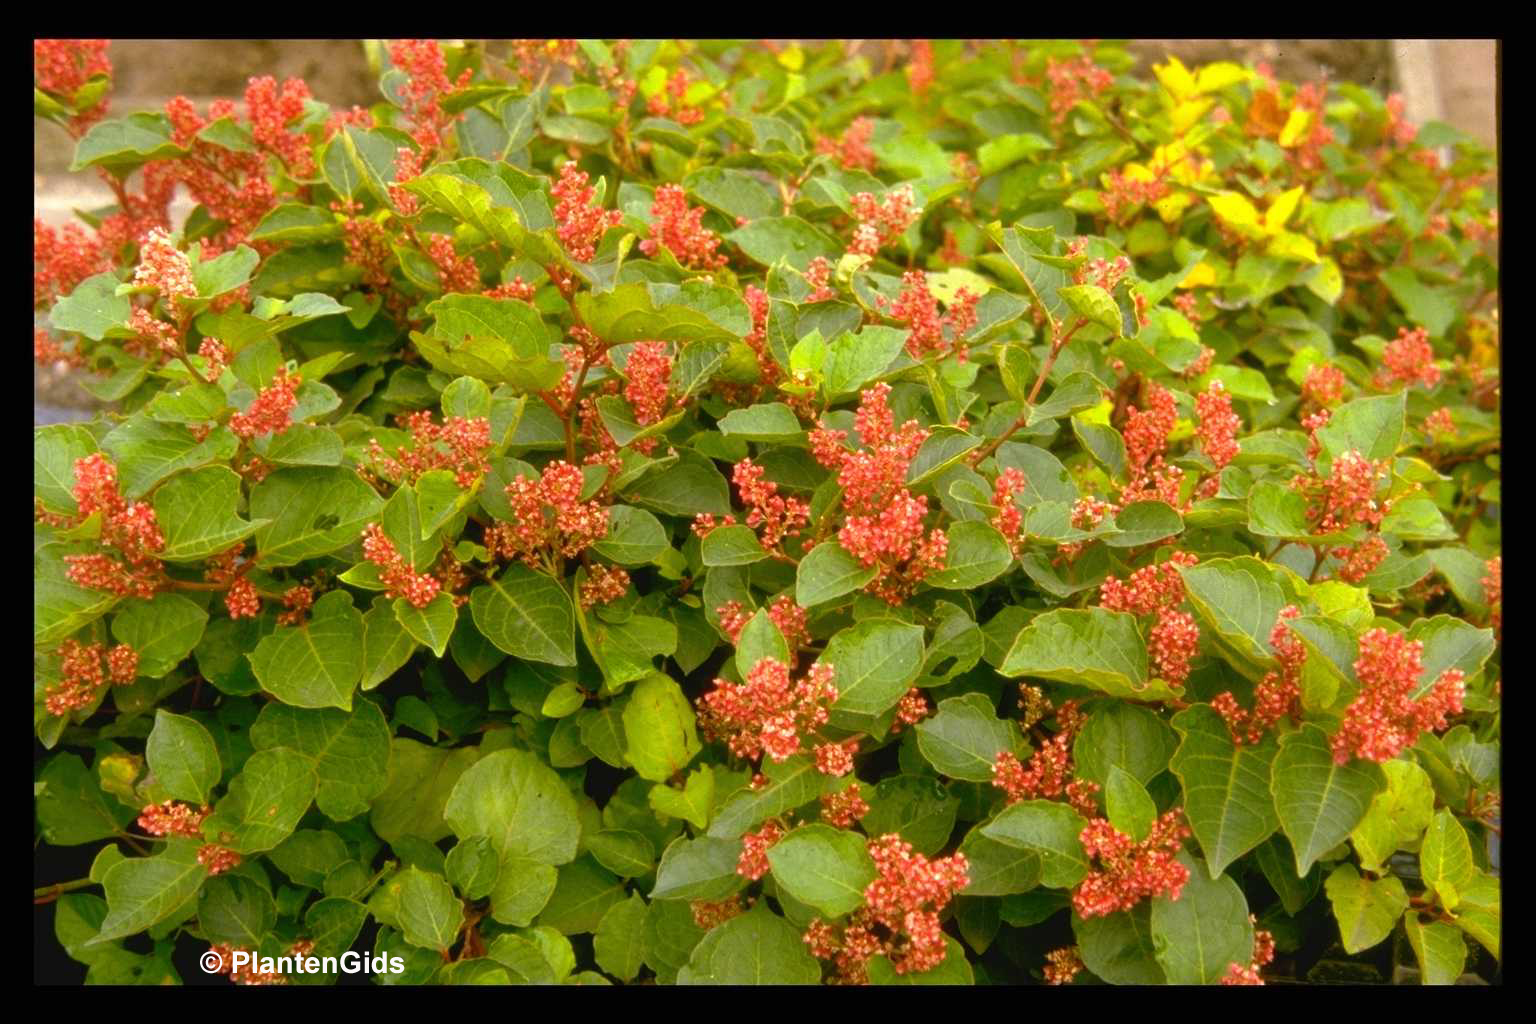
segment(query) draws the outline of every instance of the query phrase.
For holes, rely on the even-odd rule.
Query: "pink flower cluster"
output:
[[[1023,514],[1014,500],[1014,495],[1022,491],[1027,485],[1025,474],[1016,468],[1008,468],[1001,472],[994,483],[993,504],[997,510],[991,519],[992,525],[1006,538],[1013,553],[1018,555],[1024,540],[1021,532]]]
[[[1223,985],[1265,985],[1259,971],[1274,960],[1276,946],[1272,932],[1255,928],[1254,935],[1254,949],[1251,962],[1247,967],[1237,963],[1231,963],[1226,974],[1219,982]],[[1250,914],[1251,924],[1257,925],[1257,918]]]
[[[1502,615],[1502,556],[1496,556],[1485,563],[1485,574],[1480,581],[1484,589],[1485,600],[1491,610],[1491,622],[1496,634],[1501,637]]]
[[[197,857],[198,862],[205,867],[210,876],[218,875],[239,865],[243,859],[239,852],[214,844],[205,844],[199,850]]]
[[[659,247],[665,247],[685,267],[705,270],[721,268],[727,264],[727,257],[715,252],[721,241],[720,237],[702,226],[704,207],[689,207],[685,190],[677,185],[663,185],[656,189],[651,212],[653,219],[651,238],[642,241],[639,248],[648,256],[654,255]]]
[[[390,60],[394,67],[407,75],[408,79],[401,89],[405,110],[413,128],[412,137],[424,151],[433,152],[442,146],[442,132],[456,119],[442,110],[441,101],[445,94],[467,87],[474,73],[466,67],[456,82],[448,79],[446,72],[447,63],[437,40],[403,39],[389,43]]]
[[[386,598],[404,597],[414,608],[424,608],[437,596],[441,588],[440,582],[430,574],[416,573],[385,534],[380,523],[371,523],[364,529],[362,545],[365,558],[378,567],[380,580],[386,586]]]
[[[45,39],[34,41],[34,75],[37,88],[71,102],[80,89],[95,75],[112,75],[113,68],[108,57],[109,39]],[[108,102],[104,94],[95,104],[71,117],[68,127],[70,134],[78,138],[89,126],[103,117],[108,110]]]
[[[738,893],[724,900],[714,901],[697,900],[690,903],[690,909],[695,923],[698,928],[708,931],[744,913],[746,909]]]
[[[1341,369],[1330,364],[1316,364],[1307,371],[1301,387],[1301,396],[1304,403],[1314,407],[1329,407],[1342,400],[1348,385],[1347,378]]]
[[[624,569],[595,563],[589,570],[587,579],[582,584],[579,590],[578,597],[581,608],[585,610],[597,605],[606,604],[619,599],[627,592],[630,581],[629,573]]]
[[[1239,448],[1236,438],[1242,422],[1232,408],[1231,397],[1220,380],[1213,380],[1206,391],[1196,396],[1198,421],[1197,436],[1201,449],[1214,463],[1217,473],[1237,456]]]
[[[1356,449],[1342,453],[1333,459],[1328,478],[1321,479],[1306,476],[1294,478],[1293,486],[1302,491],[1307,500],[1307,517],[1316,522],[1315,533],[1326,533],[1344,530],[1357,523],[1373,528],[1378,527],[1387,513],[1386,503],[1378,502],[1375,497],[1384,482],[1390,479],[1390,464],[1388,460],[1376,462],[1367,459]]]
[[[844,169],[873,172],[877,165],[877,159],[869,146],[874,130],[874,121],[867,117],[859,117],[852,121],[837,141],[827,137],[818,139],[817,152],[833,156]]]
[[[185,298],[195,298],[197,293],[188,256],[177,249],[164,229],[151,229],[141,244],[139,256],[140,260],[134,279],[135,286],[155,288],[168,301]]]
[[[229,427],[236,436],[247,441],[264,434],[282,434],[292,425],[290,415],[297,404],[296,390],[302,383],[301,375],[289,373],[286,367],[280,367],[272,381],[260,391],[246,411],[234,413],[229,422]]]
[[[1107,578],[1100,588],[1100,605],[1106,609],[1141,615],[1157,615],[1157,620],[1148,633],[1148,652],[1159,676],[1175,686],[1180,686],[1189,675],[1191,659],[1198,653],[1199,630],[1192,616],[1178,608],[1185,598],[1185,589],[1177,568],[1197,564],[1197,556],[1187,552],[1174,552],[1167,561],[1136,570],[1124,583],[1113,577]]]
[[[34,220],[34,306],[41,309],[50,306],[61,296],[68,294],[83,280],[106,269],[110,264],[107,250],[78,225],[71,223],[57,229],[39,220]]]
[[[413,484],[425,473],[435,470],[452,470],[457,486],[468,489],[473,486],[478,477],[489,470],[488,456],[492,445],[490,420],[484,417],[448,417],[442,425],[433,423],[430,410],[420,410],[397,418],[411,434],[409,444],[397,447],[393,456],[387,454],[376,439],[370,441],[367,455],[373,470],[395,484]]]
[[[1092,819],[1079,836],[1086,855],[1100,863],[1082,881],[1073,895],[1074,910],[1083,918],[1103,916],[1131,909],[1143,900],[1165,895],[1171,900],[1177,900],[1189,878],[1189,870],[1176,859],[1184,841],[1192,833],[1181,821],[1182,809],[1174,809],[1161,816],[1153,825],[1147,837],[1139,843],[1117,830],[1105,819]]]
[[[830,285],[833,268],[828,258],[818,256],[809,263],[804,275],[806,281],[812,289],[805,299],[806,303],[813,303],[830,300],[836,298],[836,292]]]
[[[825,662],[816,662],[799,682],[792,681],[790,665],[773,658],[763,658],[749,671],[745,682],[738,684],[716,677],[713,690],[699,698],[699,726],[710,740],[724,739],[732,755],[754,762],[765,755],[780,763],[802,751],[803,737],[826,723],[830,706],[837,698],[834,668]]]
[[[961,360],[965,360],[965,347],[962,336],[979,322],[975,310],[979,296],[964,288],[958,290],[953,300],[942,315],[939,311],[938,301],[927,285],[925,271],[915,270],[904,273],[902,280],[902,289],[895,303],[889,303],[881,296],[876,304],[893,319],[910,330],[905,349],[916,360],[929,353],[945,353],[952,349]]]
[[[83,644],[71,639],[63,641],[58,650],[60,661],[60,682],[45,688],[45,708],[51,715],[62,716],[89,706],[109,679],[116,685],[132,684],[137,676],[139,655],[132,647],[121,643],[107,652],[102,644]]]
[[[1243,710],[1229,690],[1210,700],[1211,705],[1226,721],[1235,744],[1257,744],[1274,725],[1287,716],[1299,718],[1300,676],[1307,654],[1304,646],[1286,624],[1301,613],[1296,605],[1288,605],[1281,609],[1269,636],[1269,643],[1281,665],[1280,672],[1269,671],[1255,687],[1253,711]]]
[[[885,956],[897,974],[920,973],[942,965],[948,952],[939,916],[951,899],[969,885],[969,864],[963,853],[932,859],[915,852],[912,846],[893,833],[869,841],[868,849],[878,875],[865,889],[863,906],[854,911],[842,928],[818,919],[813,921],[803,936],[813,956],[833,962],[836,983],[868,984],[867,962],[875,955]]]
[[[188,804],[172,800],[163,803],[146,806],[137,820],[137,826],[153,837],[171,835],[185,838],[202,839],[202,822],[211,812],[212,808],[205,805],[199,810]]]
[[[911,47],[905,72],[909,86],[914,95],[921,99],[931,86],[935,76],[933,51],[931,42],[925,39],[911,40]]]
[[[1005,791],[1007,805],[1029,799],[1056,799],[1065,793],[1073,806],[1090,818],[1097,813],[1093,800],[1100,786],[1089,780],[1073,779],[1072,742],[1085,720],[1076,701],[1066,701],[1058,711],[1058,732],[1037,748],[1026,767],[1012,752],[1001,752],[994,763],[992,785]],[[1042,692],[1039,697],[1044,706],[1037,709],[1041,717],[1050,710]]]
[[[888,191],[880,201],[871,193],[861,192],[854,195],[851,202],[857,222],[852,243],[848,247],[848,252],[873,258],[882,249],[894,243],[917,218],[919,211],[913,208],[914,194],[909,184]]]
[[[749,459],[744,459],[734,467],[733,478],[742,502],[749,510],[745,520],[747,526],[759,531],[759,539],[765,549],[777,551],[785,538],[798,536],[801,529],[809,522],[809,506],[801,499],[780,497],[776,483],[764,479],[764,470]]]
[[[1436,388],[1441,378],[1441,371],[1434,364],[1434,352],[1428,338],[1428,331],[1423,328],[1414,329],[1400,328],[1397,337],[1386,345],[1382,355],[1383,366],[1378,372],[1373,382],[1378,389],[1385,389],[1397,384],[1411,385],[1418,383],[1429,389]]]
[[[838,535],[840,545],[866,567],[878,567],[878,576],[864,589],[892,604],[899,604],[914,591],[925,574],[943,567],[947,551],[947,536],[937,528],[924,534],[923,520],[927,512],[927,498],[914,496],[904,485],[908,467],[929,433],[912,419],[897,430],[887,400],[891,387],[882,382],[863,392],[854,425],[864,449],[850,452],[844,446],[846,432],[818,429],[810,433],[812,453],[823,465],[838,471],[846,520]]]
[[[558,459],[546,466],[540,478],[516,477],[504,488],[514,516],[513,522],[495,524],[487,530],[486,543],[498,556],[522,559],[529,567],[544,568],[548,559],[573,558],[605,537],[609,526],[609,509],[596,501],[580,501],[585,479],[580,468]]]
[[[898,701],[896,713],[891,729],[892,735],[902,731],[903,727],[913,725],[923,720],[931,710],[928,700],[919,688],[913,687]]]
[[[868,813],[870,809],[869,805],[862,795],[859,782],[855,781],[845,788],[836,792],[824,795],[820,798],[822,819],[833,826],[841,828],[851,828],[854,823]]]
[[[686,96],[690,83],[690,76],[685,69],[679,68],[669,78],[664,89],[651,97],[647,104],[648,113],[652,116],[669,118],[683,125],[693,125],[702,121],[705,116],[703,109],[686,104]]]
[[[459,254],[450,235],[430,234],[427,243],[427,255],[437,269],[440,289],[445,293],[479,293],[483,288],[479,269],[472,256]]]
[[[669,397],[672,367],[669,345],[665,342],[648,341],[636,343],[632,348],[625,369],[624,395],[634,412],[637,424],[646,425],[658,422],[664,418],[670,407]]]
[[[1414,743],[1421,731],[1441,731],[1447,727],[1447,717],[1462,712],[1465,693],[1464,672],[1448,668],[1421,699],[1414,700],[1422,670],[1422,642],[1378,627],[1368,630],[1358,639],[1358,657],[1353,666],[1360,685],[1360,693],[1345,711],[1343,723],[1331,742],[1336,763],[1343,764],[1356,757],[1379,762],[1391,760]]]
[[[1139,207],[1160,200],[1169,194],[1169,186],[1161,178],[1148,181],[1131,179],[1115,168],[1106,175],[1106,188],[1098,193],[1100,201],[1104,208],[1106,217],[1113,223],[1119,224]]]
[[[797,604],[790,593],[779,595],[768,607],[768,616],[784,637],[789,649],[792,653],[811,640],[807,624],[808,612]],[[722,629],[734,646],[738,641],[740,632],[753,616],[754,610],[744,608],[738,601],[730,601],[715,610]]]
[[[766,823],[755,833],[749,832],[742,837],[742,851],[738,859],[737,873],[750,880],[756,881],[769,872],[771,865],[767,857],[767,851],[783,837],[784,830],[777,822],[771,821]]]
[[[1053,124],[1061,126],[1076,103],[1109,89],[1113,82],[1113,75],[1107,70],[1098,66],[1086,55],[1064,61],[1048,60],[1047,71]]]
[[[579,262],[590,262],[595,256],[596,246],[607,229],[622,223],[623,215],[619,210],[606,210],[594,204],[595,189],[588,185],[588,175],[572,161],[562,165],[559,176],[550,190],[557,201],[554,210],[557,235],[570,259]]]
[[[839,743],[827,743],[815,745],[813,752],[818,771],[822,774],[834,777],[841,777],[850,773],[854,767],[854,757],[860,745],[858,738],[854,737]]]

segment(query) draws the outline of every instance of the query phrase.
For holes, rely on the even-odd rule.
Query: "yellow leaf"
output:
[[[803,69],[805,58],[804,51],[796,44],[792,44],[780,53],[777,58],[782,67],[791,72],[798,72]]]
[[[1192,203],[1193,197],[1190,193],[1177,190],[1151,204],[1165,223],[1172,223],[1180,218],[1184,212]]]
[[[1160,82],[1168,91],[1176,102],[1182,102],[1196,91],[1196,80],[1177,57],[1171,57],[1167,65],[1155,65],[1153,70]]]
[[[1198,263],[1178,286],[1183,289],[1214,286],[1217,282],[1217,277],[1215,269],[1212,265],[1206,262]]]
[[[1229,61],[1211,64],[1199,69],[1196,80],[1196,91],[1201,94],[1217,91],[1231,85],[1238,84],[1248,80],[1251,74],[1239,64]]]
[[[1264,225],[1267,232],[1276,233],[1282,229],[1295,211],[1304,192],[1303,186],[1298,186],[1278,196],[1266,212]]]
[[[1312,113],[1308,110],[1299,108],[1292,110],[1279,136],[1278,143],[1285,148],[1292,148],[1309,135]]]
[[[1175,133],[1182,134],[1201,120],[1212,105],[1214,101],[1207,99],[1192,99],[1179,103],[1173,110],[1171,116],[1172,127]]]
[[[1125,164],[1121,169],[1122,177],[1130,181],[1146,182],[1154,180],[1156,176],[1152,170],[1144,165],[1135,162]]]
[[[1226,191],[1207,198],[1212,209],[1227,226],[1240,234],[1250,238],[1262,238],[1265,233],[1259,219],[1258,211],[1248,199],[1240,194],[1232,191]]]
[[[963,288],[969,290],[973,295],[980,296],[990,290],[991,285],[988,280],[965,268],[956,267],[939,274],[930,273],[927,277],[928,291],[946,306],[953,302],[958,291]]]
[[[1282,231],[1273,238],[1268,247],[1269,254],[1283,260],[1315,264],[1321,261],[1314,243],[1304,236],[1289,231]]]

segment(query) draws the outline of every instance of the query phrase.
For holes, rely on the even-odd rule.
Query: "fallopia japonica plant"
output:
[[[94,982],[176,982],[199,952],[238,982],[334,983],[343,952],[399,959],[382,983],[1253,983],[1359,953],[1441,984],[1499,958],[1500,564],[1498,221],[1490,153],[1446,126],[1406,124],[1401,103],[1350,84],[1283,84],[1263,66],[1160,64],[1146,81],[1113,43],[865,44],[555,40],[368,43],[384,102],[332,111],[300,82],[253,78],[243,100],[108,117],[111,64],[103,41],[37,42],[35,112],[75,138],[74,170],[99,176],[117,202],[35,234],[36,359],[72,363],[109,413],[35,431],[36,854],[60,944]],[[86,877],[63,877],[61,846],[95,851]]]

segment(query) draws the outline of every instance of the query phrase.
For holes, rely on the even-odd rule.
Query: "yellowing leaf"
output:
[[[1249,80],[1250,72],[1235,62],[1225,61],[1211,64],[1201,68],[1196,75],[1196,92],[1203,94],[1219,90]]]
[[[1189,192],[1178,191],[1152,203],[1154,208],[1165,223],[1172,223],[1180,218],[1193,201],[1193,197]]]
[[[1279,136],[1278,143],[1285,148],[1292,148],[1305,139],[1309,134],[1311,125],[1312,111],[1299,108],[1292,110]]]
[[[1196,265],[1180,284],[1180,288],[1188,289],[1213,286],[1217,283],[1217,273],[1209,262],[1202,262]]]
[[[1181,134],[1199,122],[1213,105],[1214,101],[1207,99],[1191,99],[1178,104],[1171,113],[1171,121],[1174,132]]]
[[[1315,245],[1310,239],[1292,232],[1282,231],[1272,239],[1267,252],[1272,256],[1293,262],[1316,263],[1321,261]]]
[[[1304,191],[1303,186],[1298,186],[1277,197],[1265,213],[1265,229],[1272,234],[1281,230],[1289,220],[1296,210]]]
[[[800,72],[804,66],[805,60],[804,51],[796,44],[792,44],[778,55],[778,61],[782,67],[791,72]]]
[[[1220,219],[1231,229],[1246,237],[1253,238],[1262,238],[1265,233],[1260,221],[1258,211],[1247,198],[1236,192],[1226,191],[1207,198],[1210,206]]]
[[[1194,94],[1197,88],[1196,79],[1177,57],[1170,57],[1168,65],[1154,65],[1154,72],[1160,82],[1168,91],[1176,102],[1181,102]]]

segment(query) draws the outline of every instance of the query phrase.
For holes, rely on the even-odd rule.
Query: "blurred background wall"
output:
[[[1495,43],[1491,40],[1207,40],[1138,40],[1129,47],[1140,59],[1138,70],[1150,74],[1151,65],[1173,54],[1191,66],[1218,60],[1268,61],[1280,78],[1301,83],[1325,77],[1404,94],[1410,121],[1443,120],[1492,146],[1496,141],[1496,90]],[[380,96],[359,42],[344,40],[136,40],[114,42],[110,53],[115,72],[114,113],[161,108],[173,95],[186,95],[201,107],[214,98],[239,98],[250,76],[303,77],[316,98],[337,107],[375,103]],[[73,145],[55,126],[34,122],[34,216],[55,224],[71,220],[72,210],[110,204],[110,193],[92,176],[66,174]],[[91,400],[74,384],[48,368],[35,372],[35,419],[41,422],[78,417]]]

